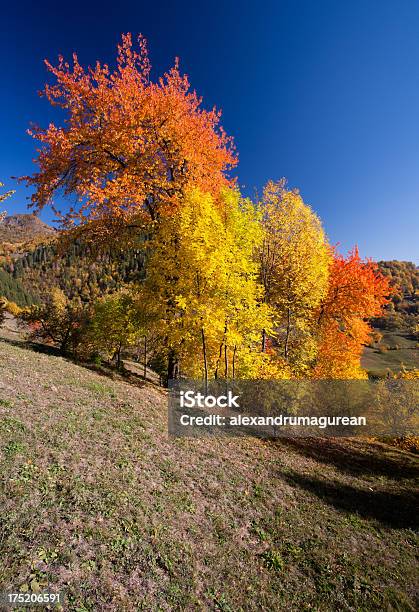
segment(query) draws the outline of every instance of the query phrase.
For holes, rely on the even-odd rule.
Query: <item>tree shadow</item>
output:
[[[40,353],[61,358],[80,367],[92,371],[101,376],[114,380],[118,379],[140,388],[149,385],[158,386],[153,381],[145,380],[138,374],[124,368],[118,369],[114,366],[110,365],[101,365],[91,362],[82,362],[75,359],[68,355],[64,355],[55,347],[22,339],[13,339],[0,337],[0,343],[5,343],[28,351]]]
[[[2,337],[0,337],[0,342],[8,344],[28,351],[41,353],[54,356],[63,356],[59,349],[53,346],[48,345],[30,341],[23,339],[13,339]]]
[[[284,445],[295,450],[300,454],[313,459],[320,463],[332,465],[342,472],[353,476],[368,475],[378,476],[382,475],[395,480],[417,478],[419,474],[419,460],[412,454],[384,444],[350,438],[281,438],[273,443]]]
[[[323,502],[340,510],[355,514],[367,519],[375,519],[394,528],[408,528],[415,529],[419,526],[418,513],[419,496],[417,491],[405,491],[400,493],[384,491],[369,491],[335,481],[327,481],[312,475],[302,474],[294,471],[281,476],[293,486],[297,486],[317,496]]]

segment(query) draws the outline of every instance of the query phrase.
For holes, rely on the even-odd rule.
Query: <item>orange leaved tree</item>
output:
[[[95,68],[83,69],[74,53],[71,65],[60,56],[58,65],[45,64],[55,79],[53,85],[46,85],[42,92],[53,106],[61,107],[67,114],[63,127],[51,123],[47,128],[33,127],[29,133],[42,143],[37,160],[39,170],[34,175],[21,178],[35,188],[31,205],[37,210],[53,203],[57,192],[76,196],[77,204],[61,217],[64,225],[97,228],[99,234],[113,234],[127,226],[138,226],[173,210],[182,196],[186,185],[191,184],[210,194],[217,195],[221,188],[232,183],[227,174],[237,161],[232,139],[226,135],[219,123],[221,114],[216,110],[207,111],[201,108],[201,99],[190,88],[188,78],[180,73],[177,59],[172,69],[155,82],[150,79],[150,65],[145,40],[140,35],[138,49],[133,47],[131,35],[126,34],[118,48],[116,69],[112,70],[106,64],[96,63]]]
[[[357,247],[345,257],[334,252],[330,268],[328,292],[318,311],[318,352],[313,375],[318,378],[356,379],[367,377],[360,367],[360,360],[364,344],[368,341],[371,331],[368,319],[380,314],[384,305],[388,302],[388,297],[392,292],[388,279],[379,272],[377,264],[369,260],[361,260]]]

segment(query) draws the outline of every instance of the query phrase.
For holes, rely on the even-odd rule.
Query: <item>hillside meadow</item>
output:
[[[9,318],[0,332],[0,521],[1,527],[0,590],[61,591],[65,597],[65,611],[128,610],[414,610],[417,577],[415,561],[418,457],[382,444],[356,440],[331,439],[268,442],[254,439],[171,439],[167,433],[167,391],[141,379],[129,383],[118,374],[108,377],[55,355],[35,351],[21,340]]]

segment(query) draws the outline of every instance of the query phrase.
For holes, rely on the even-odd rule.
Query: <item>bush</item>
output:
[[[371,347],[375,344],[379,344],[381,341],[383,337],[383,336],[379,331],[375,330],[373,330],[373,331],[371,334],[371,340],[369,346],[371,346]]]
[[[136,306],[128,292],[122,290],[96,301],[92,308],[91,316],[83,343],[87,343],[92,351],[99,356],[103,354],[106,358],[115,360],[118,369],[122,366],[122,353],[126,348],[135,344],[143,333],[141,327]]]
[[[405,450],[417,454],[419,453],[419,436],[409,435],[400,437],[386,439],[385,442],[403,450]]]
[[[79,348],[82,344],[89,319],[87,308],[68,300],[60,289],[54,288],[43,305],[34,305],[22,311],[18,317],[21,323],[29,326],[31,339],[56,345],[62,354],[72,354],[77,357],[79,356]],[[83,347],[83,356],[87,347]]]
[[[12,301],[8,301],[6,305],[6,311],[10,313],[13,317],[18,317],[22,311],[22,307],[21,309],[16,303]]]

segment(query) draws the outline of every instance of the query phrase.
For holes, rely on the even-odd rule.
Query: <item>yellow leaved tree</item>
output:
[[[287,190],[285,180],[275,182],[269,181],[264,190],[260,206],[265,234],[263,242],[259,250],[260,275],[265,291],[265,300],[275,311],[276,329],[272,342],[279,356],[285,359],[297,375],[305,373],[314,359],[316,353],[315,316],[316,310],[327,292],[330,260],[331,255],[329,246],[319,218],[303,200],[297,190]],[[262,342],[266,347],[266,331]]]
[[[255,248],[260,247],[263,239],[263,231],[259,222],[259,215],[250,201],[241,200],[239,192],[225,189],[217,200],[197,189],[190,189],[176,213],[160,221],[150,242],[146,278],[139,292],[139,307],[148,313],[148,324],[154,335],[159,334],[167,363],[167,378],[175,378],[179,372],[187,376],[202,376],[206,381],[210,377],[253,377],[258,375],[268,357],[260,351],[260,329],[265,328],[271,329],[270,309],[262,300],[262,287],[257,281],[257,265],[253,256]]]

